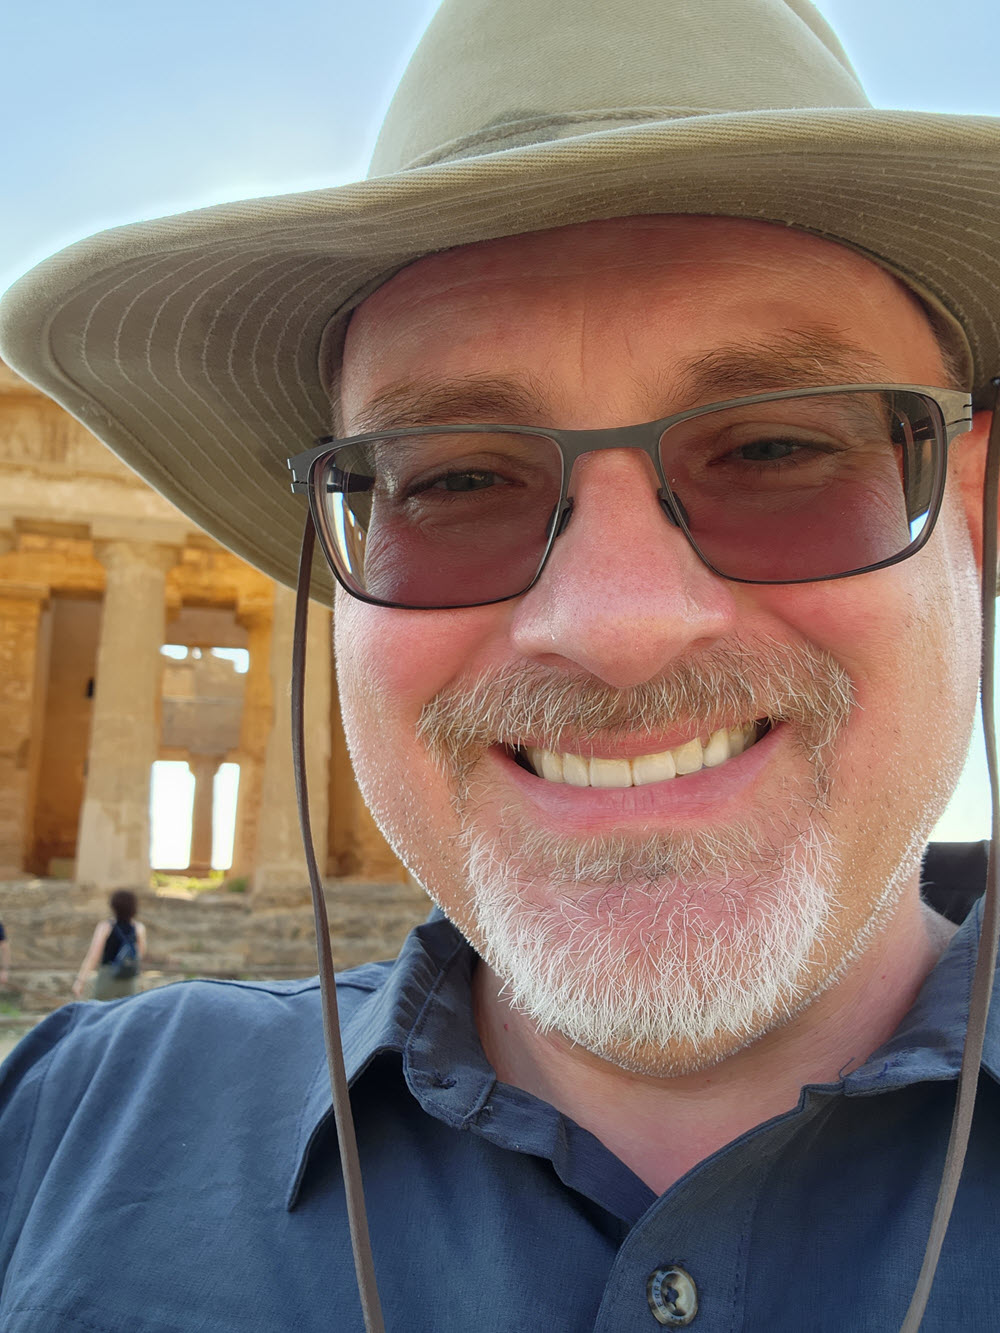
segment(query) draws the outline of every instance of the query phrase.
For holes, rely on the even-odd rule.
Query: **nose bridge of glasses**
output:
[[[658,422],[635,425],[581,430],[564,430],[556,433],[565,457],[567,473],[571,472],[577,461],[586,454],[623,449],[638,450],[647,454],[658,473],[658,445],[662,430]]]
[[[662,433],[662,423],[654,422],[630,426],[560,432],[558,437],[565,461],[567,494],[556,520],[554,537],[561,535],[569,523],[574,507],[573,487],[576,468],[580,460],[597,453],[612,451],[637,451],[647,456],[653,469],[657,485],[656,496],[660,507],[670,524],[683,529],[687,522],[687,515],[680,498],[667,486],[659,455],[659,444]]]

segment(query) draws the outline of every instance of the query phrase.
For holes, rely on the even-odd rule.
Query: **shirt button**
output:
[[[693,1278],[682,1268],[675,1266],[655,1270],[649,1277],[647,1283],[647,1298],[652,1314],[660,1325],[671,1327],[683,1327],[692,1323],[698,1311],[697,1290]]]

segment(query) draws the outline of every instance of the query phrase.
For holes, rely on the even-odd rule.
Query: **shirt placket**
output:
[[[693,1333],[730,1333],[754,1327],[751,1311],[746,1310],[746,1271],[758,1201],[774,1164],[791,1137],[830,1105],[829,1093],[809,1096],[802,1108],[751,1131],[708,1159],[665,1193],[633,1227],[617,1253],[594,1328],[596,1333],[654,1333],[661,1328],[690,1328]]]

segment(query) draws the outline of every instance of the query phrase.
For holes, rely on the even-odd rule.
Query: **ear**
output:
[[[983,509],[983,489],[988,441],[993,415],[986,410],[974,414],[971,429],[952,443],[949,454],[948,485],[953,493],[957,490],[971,538],[978,568],[982,566]]]

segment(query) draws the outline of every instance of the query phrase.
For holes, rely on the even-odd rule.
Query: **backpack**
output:
[[[140,962],[137,949],[134,927],[130,935],[126,935],[120,926],[116,923],[115,928],[123,942],[111,963],[111,974],[113,978],[121,980],[132,979],[138,976],[140,971]]]

